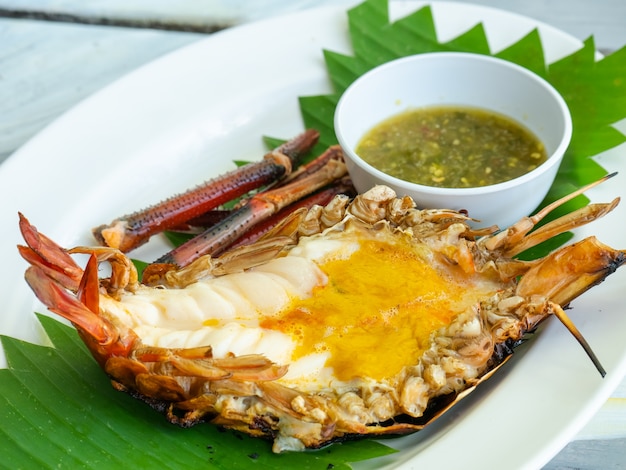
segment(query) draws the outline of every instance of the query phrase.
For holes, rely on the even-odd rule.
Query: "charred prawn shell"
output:
[[[516,254],[554,235],[600,217],[614,208],[619,201],[589,206],[530,232],[553,206],[502,231],[472,229],[465,214],[448,210],[417,210],[411,198],[399,198],[387,187],[377,186],[353,199],[339,195],[326,205],[296,212],[260,240],[214,257],[204,254],[183,267],[173,266],[152,278],[150,284],[140,283],[133,264],[121,251],[110,247],[80,247],[65,251],[21,216],[20,225],[26,244],[18,249],[30,264],[25,277],[40,300],[52,311],[71,321],[114,385],[162,410],[170,421],[186,426],[205,421],[273,440],[274,452],[315,448],[345,437],[407,433],[422,429],[493,374],[525,334],[551,315],[556,315],[576,335],[601,371],[601,365],[562,310],[577,296],[598,283],[624,263],[624,251],[609,248],[592,237],[560,249],[541,259],[526,262],[515,259]],[[88,253],[91,259],[83,269],[72,260],[73,253]],[[111,276],[98,279],[98,264],[110,263]]]

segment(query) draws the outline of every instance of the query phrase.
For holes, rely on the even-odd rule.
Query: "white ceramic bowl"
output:
[[[343,148],[349,172],[357,190],[363,192],[377,184],[384,184],[394,189],[398,194],[412,196],[419,208],[443,208],[468,211],[469,216],[480,221],[477,225],[484,226],[495,224],[505,228],[535,210],[547,193],[552,184],[571,138],[572,128],[571,116],[563,98],[548,82],[525,68],[504,60],[478,54],[443,52],[414,55],[389,62],[368,72],[354,82],[343,94],[336,109],[334,124],[339,143]],[[385,119],[409,109],[439,105],[456,105],[491,110],[509,117],[526,127],[542,141],[548,154],[548,160],[529,173],[514,179],[493,185],[473,188],[439,188],[411,183],[388,175],[368,164],[355,153],[356,146],[366,132]]]

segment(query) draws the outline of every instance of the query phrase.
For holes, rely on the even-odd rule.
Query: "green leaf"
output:
[[[278,147],[284,143],[285,141],[284,139],[268,136],[263,136],[262,138],[265,145],[267,149],[274,149]],[[244,161],[241,161],[241,164],[245,164],[249,162]]]
[[[546,78],[547,72],[547,68],[545,60],[543,47],[541,41],[538,30],[535,29],[527,35],[505,49],[496,54],[495,57],[512,62],[516,63],[530,70],[540,76]]]
[[[132,261],[134,265],[137,270],[139,280],[140,278],[141,280],[144,271],[145,269],[150,263],[140,260],[136,259],[132,259]]]
[[[481,54],[490,55],[489,46],[483,25],[478,23],[474,28],[443,45],[445,50],[465,52],[471,52]]]
[[[40,346],[0,335],[9,367],[0,371],[0,451],[4,468],[40,469],[53,468],[87,468],[108,469],[131,468],[173,468],[247,469],[253,466],[260,469],[290,468],[307,469],[350,469],[349,463],[391,454],[394,450],[370,439],[337,444],[315,451],[272,454],[269,442],[231,431],[226,431],[209,424],[202,424],[186,429],[170,424],[163,416],[144,404],[124,393],[115,391],[104,373],[93,359],[74,329],[43,315],[38,315],[39,319],[54,347]]]
[[[176,247],[181,245],[193,238],[194,234],[189,233],[169,231],[162,232],[165,237],[169,242],[172,246]]]
[[[611,125],[625,117],[626,105],[626,47],[599,61],[595,61],[595,49],[593,40],[589,39],[584,43],[584,47],[572,54],[549,66],[548,79],[563,96],[569,106],[572,116],[574,132],[562,167],[561,176],[575,185],[580,186],[593,181],[606,174],[603,168],[589,157],[610,149],[626,141],[626,137]]]
[[[437,42],[431,7],[426,5],[413,13],[392,23],[388,17],[388,0],[367,0],[348,12],[350,37],[352,42],[353,56],[324,51],[324,57],[334,91],[331,95],[300,97],[301,114],[306,125],[319,129],[322,135],[320,141],[327,145],[337,144],[333,123],[335,107],[343,91],[358,77],[372,68],[387,61],[414,54],[443,51],[458,51],[492,55],[519,64],[547,79],[564,97],[572,115],[574,130],[572,140],[554,184],[540,208],[580,187],[606,175],[607,171],[591,158],[626,141],[626,136],[611,125],[626,117],[626,47],[596,62],[593,40],[589,39],[581,49],[553,64],[546,64],[544,49],[538,31],[534,30],[497,54],[492,54],[483,25],[479,23],[446,43]],[[590,201],[581,195],[547,218],[546,222],[563,213],[585,206]]]
[[[316,128],[320,133],[320,137],[318,145],[323,145],[322,152],[326,148],[337,143],[337,140],[334,131],[333,120],[334,112],[340,95],[325,95],[327,96],[307,97],[303,97],[299,98],[304,123],[307,128]]]

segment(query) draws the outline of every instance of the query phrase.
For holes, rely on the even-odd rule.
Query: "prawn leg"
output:
[[[265,155],[261,161],[250,163],[216,178],[209,180],[198,186],[176,196],[169,198],[147,208],[118,218],[111,222],[94,228],[93,235],[100,244],[128,252],[147,242],[151,236],[179,225],[250,191],[274,182],[291,173],[299,157],[310,150],[318,140],[320,134],[314,130],[308,130]]]
[[[292,203],[342,177],[348,172],[342,160],[336,159],[331,159],[316,172],[298,179],[291,184],[256,194],[244,205],[218,224],[171,251],[155,261],[155,265],[172,265],[178,267],[184,267],[205,254],[218,255],[255,225],[267,219]],[[337,147],[331,147],[327,152],[337,152]]]

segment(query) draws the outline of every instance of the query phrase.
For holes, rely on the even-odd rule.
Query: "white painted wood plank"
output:
[[[189,22],[195,24],[236,23],[252,21],[267,17],[325,5],[348,5],[361,2],[352,0],[139,0],[0,0],[0,8],[44,11],[52,13],[70,13],[79,15],[152,20],[167,20],[175,22]],[[622,0],[600,0],[592,2],[588,0],[457,0],[466,3],[471,3],[501,8],[541,20],[582,39],[595,35],[597,47],[615,49],[626,44],[626,3]]]
[[[173,50],[204,37],[196,34],[75,25],[20,20],[0,20],[0,162],[32,136],[69,108],[114,80],[143,64]]]
[[[544,470],[622,470],[626,469],[626,438],[621,439],[576,441],[569,444],[542,469]],[[505,463],[502,467],[506,468]]]
[[[348,5],[356,2],[352,0],[181,0],[176,1],[162,0],[91,0],[86,2],[79,0],[1,0],[0,8],[22,10],[34,10],[52,13],[68,13],[89,16],[102,16],[106,17],[181,22],[189,22],[195,24],[203,24],[219,22],[228,22],[234,24],[252,21],[268,17],[325,5]]]

